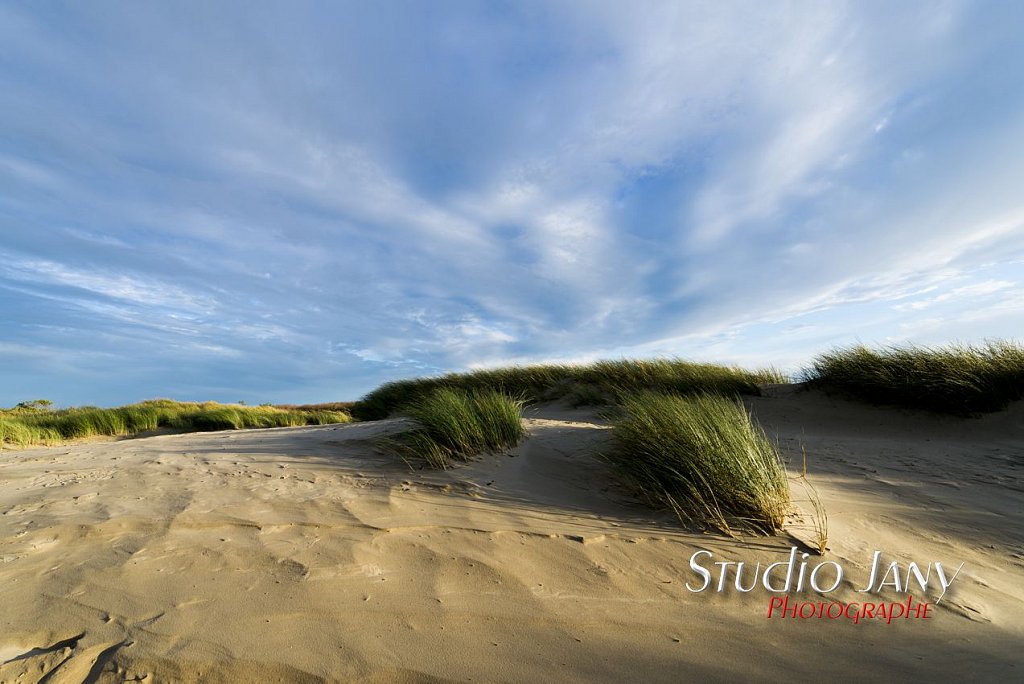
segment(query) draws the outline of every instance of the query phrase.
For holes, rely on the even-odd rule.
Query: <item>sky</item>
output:
[[[822,351],[850,344],[935,344],[1022,338],[1024,326],[1024,4],[1016,2],[353,2],[0,2],[0,406],[43,397],[62,405],[116,405],[154,397],[258,403],[349,400],[391,379],[509,364],[666,356],[797,371]]]

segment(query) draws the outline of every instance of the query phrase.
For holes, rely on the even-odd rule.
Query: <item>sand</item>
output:
[[[594,454],[606,447],[609,431],[595,413],[548,407],[531,412],[528,438],[516,451],[445,472],[414,470],[374,449],[373,438],[402,428],[401,420],[347,425],[181,435],[0,452],[0,682],[159,681],[571,681],[588,682],[718,680],[778,681],[916,679],[994,681],[1021,679],[1024,673],[1024,404],[981,419],[955,419],[856,405],[813,392],[778,388],[748,403],[798,473],[804,447],[809,471],[830,514],[829,559],[842,565],[850,577],[826,598],[856,602],[875,549],[895,560],[965,565],[930,619],[893,621],[766,619],[767,590],[690,593],[685,584],[700,582],[687,563],[694,552],[705,548],[721,560],[769,563],[786,559],[792,546],[810,537],[806,524],[794,519],[788,535],[737,539],[685,529],[669,517],[649,511],[618,484]]]

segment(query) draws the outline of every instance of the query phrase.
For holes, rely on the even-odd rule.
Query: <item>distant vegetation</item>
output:
[[[910,346],[873,349],[863,346],[840,349],[820,355],[803,375],[810,385],[873,403],[895,405],[952,414],[967,414],[1001,410],[1011,402],[1024,397],[1024,348],[1012,342],[991,342],[984,346],[954,345],[937,348]]]
[[[524,436],[520,402],[491,389],[482,389],[470,391],[442,387],[420,397],[418,401],[404,407],[402,413],[412,421],[413,426],[410,430],[382,440],[382,445],[397,452],[410,464],[420,461],[440,470],[449,467],[456,461],[467,461],[480,453],[495,452],[515,446]]]
[[[332,402],[313,404],[273,404],[272,406],[276,408],[292,411],[326,411],[350,413],[355,402],[351,401],[343,402]]]
[[[87,407],[54,410],[50,401],[37,398],[0,411],[0,444],[43,444],[99,435],[128,435],[163,427],[186,431],[291,426],[380,419],[401,411],[416,417],[424,429],[448,410],[455,416],[483,416],[456,407],[456,395],[479,402],[499,394],[516,405],[562,399],[572,405],[619,405],[641,393],[654,392],[680,397],[758,395],[764,383],[787,383],[787,377],[772,369],[754,370],[674,359],[604,361],[583,365],[553,364],[492,369],[395,381],[382,385],[358,401],[315,404],[246,406],[241,404],[195,403],[156,400],[110,409]],[[874,403],[896,405],[962,415],[1004,409],[1009,402],[1024,398],[1024,348],[1015,343],[1000,341],[981,346],[958,345],[936,348],[910,346],[873,349],[861,345],[820,354],[801,377],[811,386]],[[455,441],[428,456],[424,441],[422,457],[443,467],[468,453]],[[407,451],[427,434],[421,430],[406,447]],[[452,389],[456,394],[437,392]]]
[[[735,528],[771,534],[781,529],[791,504],[785,468],[774,444],[752,420],[743,405],[733,399],[707,394],[686,397],[654,392],[644,392],[624,398],[613,428],[613,447],[604,457],[651,504],[671,510],[684,522],[709,525],[729,534]]]
[[[759,394],[758,384],[786,382],[786,377],[773,370],[748,371],[740,368],[667,359],[605,361],[584,365],[540,365],[515,367],[450,374],[438,377],[401,380],[385,384],[366,395],[352,407],[352,416],[362,420],[375,420],[384,418],[401,408],[413,404],[441,387],[469,391],[490,389],[530,402],[547,401],[564,398],[574,405],[596,405],[615,402],[624,395],[643,390],[658,390],[686,394],[705,392],[730,396],[738,394]]]
[[[49,402],[38,400],[34,402],[24,402],[11,409],[0,410],[0,444],[28,445],[57,443],[66,440],[99,436],[124,436],[164,427],[185,431],[203,431],[294,426],[346,422],[352,420],[347,412],[327,410],[288,410],[270,406],[252,407],[211,402],[199,403],[153,400],[116,408],[81,407],[51,411]]]
[[[356,402],[294,405],[193,403],[157,400],[110,409],[87,407],[55,410],[47,399],[25,401],[10,409],[0,409],[0,445],[45,444],[95,436],[130,435],[159,428],[196,431],[312,425],[405,416],[410,422],[407,430],[379,441],[410,463],[444,469],[479,455],[510,449],[526,436],[521,414],[524,403],[564,400],[574,406],[607,405],[612,424],[610,449],[601,455],[650,504],[673,511],[684,522],[705,525],[728,533],[744,530],[771,534],[780,530],[792,508],[786,471],[777,449],[739,401],[740,395],[758,395],[764,383],[785,383],[788,379],[779,372],[664,359],[605,361],[583,365],[541,365],[484,370],[386,383]],[[983,346],[844,348],[819,355],[801,377],[812,387],[866,401],[962,415],[999,410],[1024,397],[1024,348],[1012,342],[993,342]],[[806,467],[801,481],[811,494],[815,539],[820,554],[828,543],[828,518],[814,488],[806,481]]]

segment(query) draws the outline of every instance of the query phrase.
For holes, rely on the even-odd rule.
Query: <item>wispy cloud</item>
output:
[[[1024,258],[1024,76],[1024,51],[1014,31],[1024,13],[1014,6],[961,3],[850,4],[650,3],[642,13],[618,2],[447,6],[313,3],[304,12],[282,5],[122,5],[117,9],[0,4],[0,127],[0,303],[6,316],[0,358],[23,360],[0,404],[44,393],[59,401],[112,402],[170,393],[192,398],[309,400],[352,397],[391,377],[512,361],[581,360],[604,356],[670,354],[794,367],[824,347],[844,342],[1013,336],[1022,329],[1020,260]]]
[[[0,253],[0,276],[17,281],[53,286],[62,286],[100,296],[155,308],[164,308],[198,312],[210,312],[215,306],[213,299],[192,294],[172,284],[146,279],[125,274],[75,269],[54,261],[43,259],[20,259],[10,254]]]

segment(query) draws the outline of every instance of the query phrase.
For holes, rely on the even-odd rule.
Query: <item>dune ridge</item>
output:
[[[688,559],[699,548],[719,557],[766,563],[782,560],[805,532],[796,519],[781,537],[730,538],[681,528],[674,516],[652,512],[623,490],[595,454],[608,446],[608,426],[592,412],[551,405],[528,411],[528,438],[514,450],[447,471],[413,470],[375,447],[375,440],[404,428],[402,419],[344,425],[179,435],[2,452],[0,462],[0,681],[407,681],[587,681],[772,680],[820,676],[824,667],[868,679],[967,675],[975,679],[1012,678],[1022,666],[1018,643],[1024,635],[1024,530],[1021,507],[1024,405],[978,419],[950,419],[901,410],[875,408],[791,387],[746,402],[797,473],[801,446],[807,450],[809,473],[830,509],[830,558],[863,573],[875,548],[902,560],[965,562],[964,571],[931,620],[889,625],[766,620],[767,594],[690,593]],[[846,581],[834,597],[854,601],[857,576]]]

